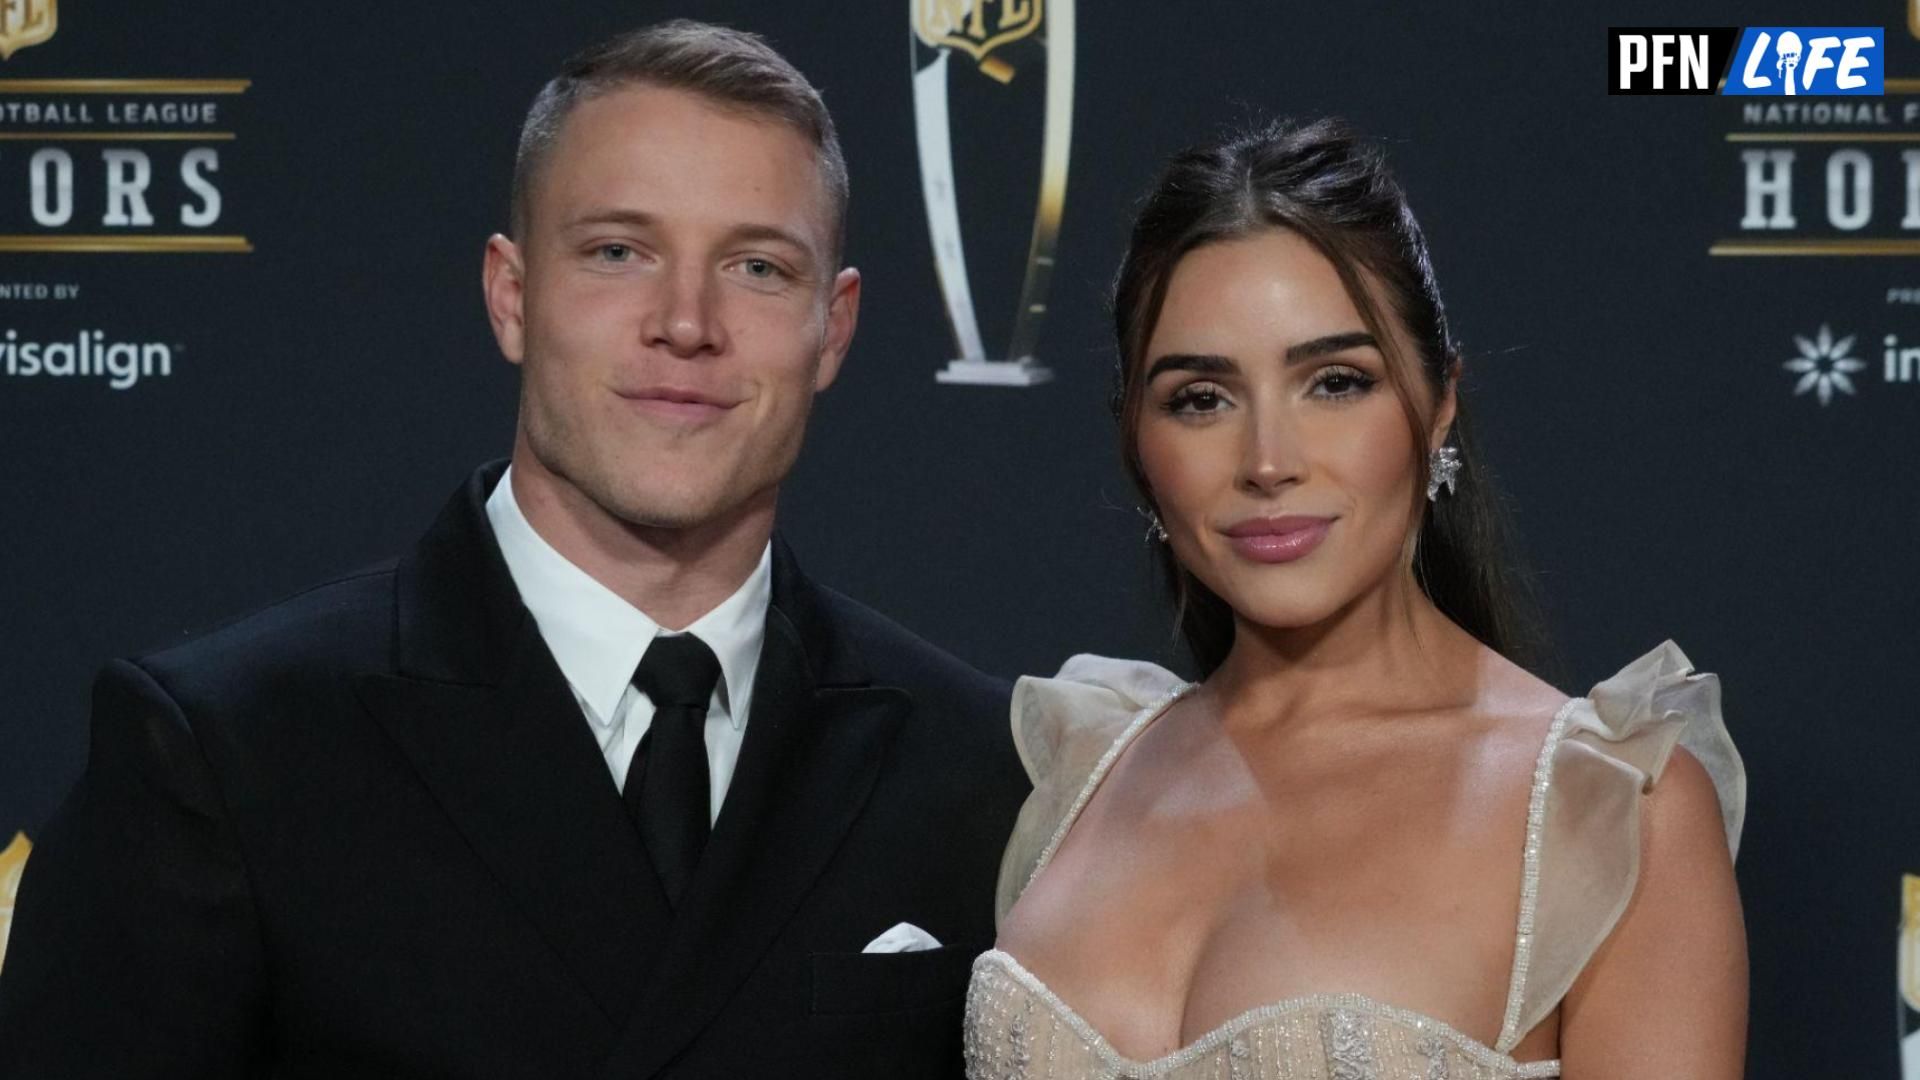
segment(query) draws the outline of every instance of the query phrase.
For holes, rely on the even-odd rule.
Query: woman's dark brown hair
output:
[[[1174,268],[1187,253],[1204,246],[1282,228],[1303,237],[1331,262],[1387,361],[1386,368],[1414,433],[1417,521],[1412,568],[1418,585],[1444,614],[1490,647],[1525,666],[1540,663],[1543,643],[1528,583],[1510,561],[1507,522],[1471,438],[1466,403],[1458,400],[1449,438],[1463,461],[1456,492],[1426,503],[1428,430],[1438,400],[1460,372],[1459,353],[1450,333],[1422,232],[1380,152],[1337,119],[1310,123],[1273,122],[1175,155],[1142,206],[1112,293],[1119,362],[1113,404],[1129,474],[1149,509],[1158,510],[1138,453],[1137,429],[1144,397],[1144,353],[1158,320]],[[1169,545],[1157,544],[1156,558],[1173,590],[1180,632],[1203,677],[1219,666],[1232,646],[1236,626],[1231,608],[1177,561]],[[1415,356],[1400,356],[1395,323],[1414,345]]]

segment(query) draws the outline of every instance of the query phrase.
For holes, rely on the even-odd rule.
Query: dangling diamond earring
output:
[[[1454,494],[1458,476],[1462,465],[1458,448],[1453,446],[1443,446],[1431,452],[1429,462],[1429,477],[1426,493],[1429,502],[1435,502],[1443,486],[1449,495]]]
[[[1142,508],[1139,512],[1148,519],[1145,539],[1149,541],[1156,541],[1165,542],[1168,538],[1168,534],[1156,512]]]

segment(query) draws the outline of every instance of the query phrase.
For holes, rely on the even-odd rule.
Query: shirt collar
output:
[[[513,495],[511,466],[499,479],[485,508],[511,577],[561,671],[597,725],[609,726],[642,656],[655,636],[670,632],[561,555],[530,525]],[[771,543],[754,569],[732,595],[686,628],[713,649],[721,669],[720,697],[735,731],[744,730],[764,635],[765,619],[771,596]]]
[[[747,578],[726,600],[688,626],[685,632],[695,634],[714,651],[721,668],[722,680],[718,689],[735,731],[742,731],[745,726],[765,635],[765,625],[771,597],[771,545],[769,541],[754,569]]]

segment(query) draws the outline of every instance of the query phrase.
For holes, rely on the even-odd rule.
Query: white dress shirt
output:
[[[511,577],[582,710],[616,783],[622,790],[635,748],[650,726],[655,708],[650,699],[631,685],[631,679],[648,645],[656,636],[671,633],[564,557],[533,529],[513,495],[510,467],[489,497],[485,508]],[[722,673],[708,710],[705,735],[710,773],[710,821],[716,819],[738,759],[763,640],[771,587],[771,544],[734,594],[684,629],[713,649]]]

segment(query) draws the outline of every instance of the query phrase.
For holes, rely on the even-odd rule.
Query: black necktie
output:
[[[623,799],[633,817],[649,857],[666,890],[671,905],[676,905],[699,860],[710,830],[709,766],[703,733],[708,705],[720,676],[719,663],[710,648],[693,634],[658,636],[650,643],[633,677],[633,685],[650,698],[656,710],[649,730],[639,743],[629,768]]]

